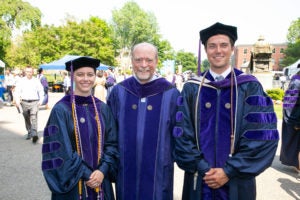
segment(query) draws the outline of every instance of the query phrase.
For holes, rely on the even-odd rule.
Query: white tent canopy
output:
[[[81,57],[82,56],[72,55],[67,55],[59,59],[54,61],[47,64],[42,64],[39,66],[45,70],[65,70],[65,63],[71,60]],[[100,62],[100,66],[96,69],[101,70],[107,70],[110,66],[105,65],[101,63]]]
[[[1,59],[0,62],[0,67],[5,68],[5,64]]]
[[[300,64],[300,59],[298,60],[294,63],[286,67],[291,68],[297,68],[298,64]]]

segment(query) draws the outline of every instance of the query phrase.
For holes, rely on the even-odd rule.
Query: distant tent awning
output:
[[[65,70],[65,63],[69,61],[77,58],[82,56],[72,55],[67,55],[62,58],[58,60],[56,60],[47,64],[42,64],[38,67],[45,69],[43,70]],[[107,70],[110,66],[105,65],[100,63],[100,66],[96,69],[101,70]]]
[[[0,67],[5,68],[5,64],[1,59],[0,62]]]
[[[300,59],[297,60],[297,61],[292,64],[286,67],[291,68],[298,68],[298,66],[300,63]]]

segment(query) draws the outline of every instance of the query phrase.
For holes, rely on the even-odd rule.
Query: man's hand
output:
[[[206,172],[204,177],[203,179],[205,182],[210,188],[217,189],[221,187],[229,181],[229,179],[222,168],[212,168],[207,172]]]
[[[104,178],[104,174],[99,170],[95,170],[91,175],[89,180],[86,183],[89,187],[94,188],[98,188],[101,184]]]

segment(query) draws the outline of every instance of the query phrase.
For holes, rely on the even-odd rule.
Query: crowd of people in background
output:
[[[256,78],[231,66],[230,61],[237,35],[237,27],[218,23],[200,31],[200,38],[210,63],[210,68],[196,77],[191,71],[175,72],[168,70],[161,74],[157,71],[158,57],[158,49],[152,44],[145,42],[133,45],[131,58],[133,73],[128,74],[111,67],[106,70],[97,70],[100,60],[89,57],[81,57],[66,63],[66,70],[61,72],[60,84],[65,95],[53,107],[45,129],[42,152],[43,157],[42,168],[44,176],[52,193],[52,199],[113,199],[111,183],[116,182],[116,199],[173,199],[174,161],[185,173],[182,199],[256,199],[256,177],[271,165],[275,155],[279,138],[277,127],[277,120],[272,100],[264,91],[262,86]],[[40,106],[44,105],[48,108],[49,93],[51,87],[42,67],[35,74],[32,66],[28,66],[18,74],[16,70],[6,69],[3,86],[6,91],[5,101],[7,106],[15,105],[24,117],[27,134],[26,139],[36,143],[39,139],[37,131],[38,111]],[[284,114],[283,132],[294,132],[294,136],[283,140],[280,158],[283,164],[293,166],[299,170],[300,165],[299,140],[299,112],[292,109],[298,103],[300,74],[290,86],[284,98],[288,100],[284,105]],[[292,154],[286,150],[293,145],[295,151]],[[65,149],[52,154],[58,150],[62,144]]]
[[[133,75],[125,72],[121,72],[111,67],[107,70],[97,70],[97,79],[93,91],[94,95],[98,98],[105,102],[112,88],[112,86],[122,81],[127,78]],[[4,80],[0,81],[0,102],[7,106],[11,106],[15,105],[14,96],[14,89],[19,79],[25,76],[25,71],[17,69],[6,69],[5,71]],[[168,71],[167,73],[161,74],[157,71],[156,74],[160,77],[164,77],[170,82],[176,86],[180,92],[184,83],[194,75],[191,70],[181,73]],[[39,78],[44,88],[45,98],[42,104],[45,108],[49,109],[48,105],[49,97],[48,92],[53,91],[52,85],[50,85],[48,77],[53,76],[52,71],[45,71],[41,68],[34,70],[34,74],[36,74],[36,77]],[[61,71],[58,77],[55,73],[55,78],[59,80],[61,79],[62,86],[62,90],[66,95],[70,94],[70,89],[71,81],[69,73],[66,71]]]

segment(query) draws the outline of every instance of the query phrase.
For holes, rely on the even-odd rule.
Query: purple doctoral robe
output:
[[[116,185],[117,199],[126,200],[152,199],[161,200],[173,200],[173,182],[174,164],[172,155],[173,147],[173,141],[172,130],[175,123],[175,119],[177,98],[180,92],[164,78],[158,78],[146,84],[140,84],[135,77],[131,77],[116,85],[114,87],[108,99],[108,104],[111,108],[117,123],[119,140],[120,163]]]
[[[277,119],[275,115],[271,98],[267,96],[258,80],[253,76],[247,75],[236,69],[234,69],[236,87],[231,88],[233,81],[231,73],[223,81],[215,82],[209,71],[204,78],[202,73],[202,79],[191,80],[185,83],[182,93],[182,104],[178,109],[177,118],[178,126],[174,129],[178,136],[175,141],[175,159],[180,168],[185,170],[183,193],[182,199],[187,200],[229,200],[254,200],[256,197],[256,190],[255,177],[261,173],[272,164],[273,159],[275,155],[279,137],[277,127]],[[203,180],[204,175],[211,168],[223,168],[229,180],[225,185],[217,189],[211,189]],[[232,156],[230,152],[231,142],[230,138],[232,131],[235,131],[234,138],[234,151]]]
[[[290,166],[299,167],[298,155],[300,151],[300,94],[300,75],[297,74],[293,76],[288,88],[285,92],[283,103],[283,111],[282,132],[281,147],[280,156],[280,160],[282,164]]]
[[[42,168],[44,177],[52,194],[51,200],[72,200],[79,199],[79,192],[78,186],[79,180],[87,181],[94,170],[99,169],[104,175],[104,179],[101,186],[102,189],[100,193],[101,200],[114,200],[113,187],[112,189],[111,180],[118,164],[117,137],[115,124],[110,110],[106,104],[95,97],[95,102],[97,109],[101,127],[101,158],[99,164],[98,157],[98,150],[99,146],[97,124],[95,118],[95,108],[91,96],[85,97],[79,96],[75,96],[76,106],[76,111],[80,133],[79,134],[81,146],[81,157],[77,152],[76,143],[70,98],[70,94],[63,97],[60,101],[56,103],[51,112],[46,126],[44,130],[44,138],[42,150]],[[82,200],[96,200],[98,195],[95,191],[84,184],[83,188]]]

